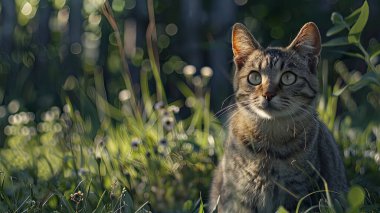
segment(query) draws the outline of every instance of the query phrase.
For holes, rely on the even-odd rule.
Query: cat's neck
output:
[[[231,134],[242,143],[245,144],[260,142],[266,142],[270,141],[270,144],[282,144],[294,139],[298,137],[302,134],[306,134],[311,128],[315,128],[318,123],[315,112],[310,112],[304,115],[300,114],[289,117],[281,118],[265,119],[261,118],[257,115],[251,113],[244,110],[239,110],[231,119],[230,124],[230,128]]]

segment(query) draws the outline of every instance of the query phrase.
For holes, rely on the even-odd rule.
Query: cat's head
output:
[[[299,114],[309,113],[313,109],[318,90],[317,65],[321,48],[321,42],[319,30],[314,23],[309,22],[303,26],[294,40],[286,47],[274,47],[262,48],[261,46],[243,24],[236,24],[233,26],[232,39],[232,46],[236,70],[234,80],[234,86],[236,98],[238,106],[264,119],[272,119],[290,117]]]

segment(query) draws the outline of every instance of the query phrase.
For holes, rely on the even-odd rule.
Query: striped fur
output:
[[[347,190],[347,186],[343,164],[335,141],[323,123],[318,120],[315,108],[318,92],[318,82],[316,74],[316,68],[320,51],[320,37],[318,29],[314,23],[306,23],[292,43],[287,48],[262,48],[244,26],[238,23],[234,26],[232,40],[236,71],[234,79],[235,96],[237,105],[236,109],[232,112],[230,120],[229,137],[225,144],[225,153],[215,172],[209,203],[210,213],[218,203],[218,212],[274,212],[281,205],[290,210],[294,210],[300,198],[310,193],[324,188],[320,176],[327,180],[330,190],[342,192]],[[281,83],[281,75],[289,70],[296,75],[296,82],[291,85],[285,85]],[[247,78],[252,71],[256,71],[260,73],[262,80],[258,86],[248,83]],[[311,196],[303,202],[305,207],[318,204],[320,196]],[[275,94],[270,100],[264,94]]]

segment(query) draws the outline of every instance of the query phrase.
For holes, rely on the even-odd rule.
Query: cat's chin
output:
[[[268,107],[260,108],[255,106],[251,106],[252,111],[259,117],[262,119],[270,120],[287,117],[289,116],[289,113],[284,113],[284,111],[280,111],[276,109],[273,107]]]
[[[252,111],[261,118],[264,119],[270,120],[275,118],[274,115],[273,110],[271,109],[265,109],[259,108],[255,106],[251,106]]]

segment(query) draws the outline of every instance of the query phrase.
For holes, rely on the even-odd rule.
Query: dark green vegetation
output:
[[[308,1],[293,3],[273,1],[249,2],[243,0],[227,1],[159,1],[115,0],[104,5],[102,0],[67,1],[63,0],[17,0],[0,2],[0,55],[0,212],[46,211],[73,212],[144,212],[149,208],[161,212],[202,212],[203,202],[199,199],[201,194],[206,202],[212,171],[221,153],[226,126],[220,122],[228,112],[228,107],[218,113],[224,99],[231,94],[230,76],[231,56],[228,40],[231,26],[236,21],[244,22],[260,41],[273,41],[272,45],[285,45],[303,23],[312,20],[319,25],[325,43],[320,65],[321,99],[318,108],[321,118],[328,126],[342,149],[349,179],[352,186],[347,198],[348,212],[377,212],[380,208],[380,71],[379,60],[380,48],[378,27],[379,5],[377,1],[370,2],[338,1],[330,5],[316,5]],[[334,204],[328,201],[315,208],[316,211],[333,212]],[[199,73],[186,63],[198,67],[209,64],[214,70],[203,68]],[[223,11],[222,15],[214,11]]]

